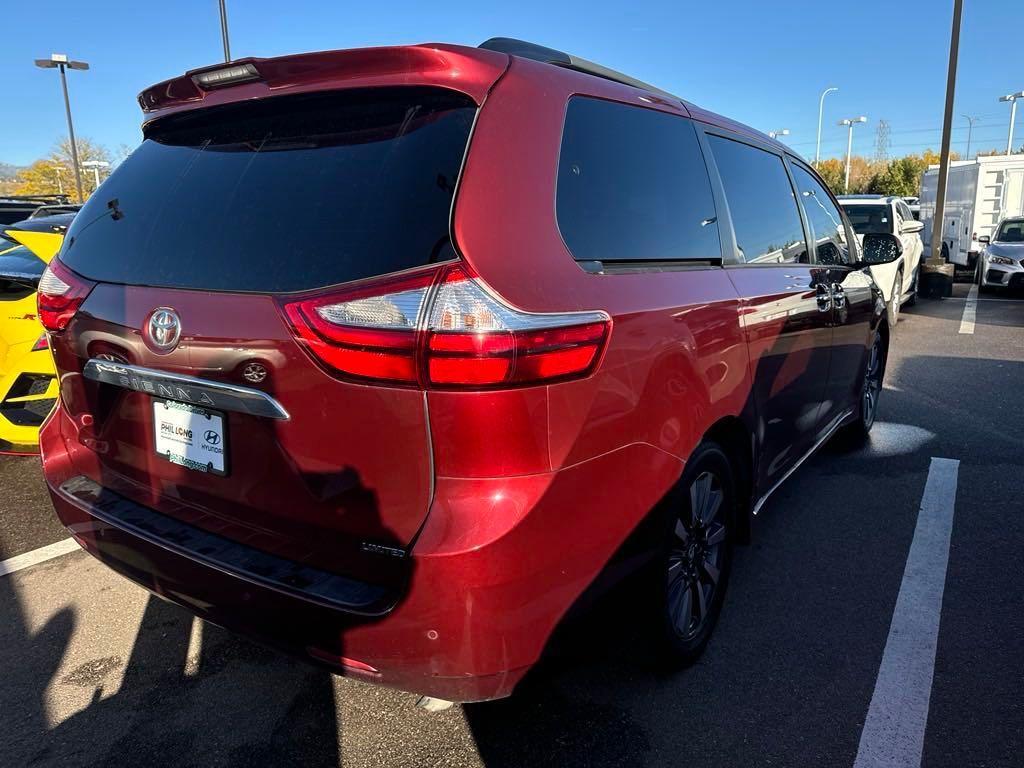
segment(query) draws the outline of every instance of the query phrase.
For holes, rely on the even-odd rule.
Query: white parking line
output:
[[[73,538],[69,538],[8,559],[0,562],[0,576],[4,576],[72,552],[81,548]]]
[[[975,329],[975,324],[977,307],[978,285],[972,285],[968,294],[963,312],[961,324],[959,330],[959,334],[973,334]]]
[[[915,530],[875,687],[861,736],[854,768],[920,768],[934,669],[934,664],[956,496],[959,460],[932,458]]]

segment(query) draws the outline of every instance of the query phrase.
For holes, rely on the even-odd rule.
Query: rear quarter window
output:
[[[565,243],[576,260],[610,262],[718,261],[721,256],[714,201],[696,132],[689,119],[652,110],[586,97],[573,97],[568,103],[559,158],[556,203],[558,225]]]
[[[404,87],[341,91],[272,98],[185,113],[152,127],[142,145],[119,167],[88,202],[71,226],[61,259],[76,272],[97,281],[176,288],[250,292],[290,292],[317,288],[420,266],[455,256],[449,238],[451,204],[476,111],[475,103],[462,94],[438,88]]]

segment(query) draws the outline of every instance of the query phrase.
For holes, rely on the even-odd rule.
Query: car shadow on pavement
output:
[[[182,608],[149,596],[128,658],[116,656],[88,660],[69,671],[62,663],[76,628],[73,609],[64,608],[35,633],[27,628],[14,584],[10,578],[0,581],[0,606],[6,625],[3,631],[8,658],[17,658],[19,669],[8,669],[5,695],[7,731],[0,745],[0,765],[167,766],[198,765],[239,766],[268,765],[337,766],[340,762],[337,745],[337,718],[331,674],[238,638],[210,624],[201,624],[201,643],[194,643],[193,617]],[[65,716],[59,699],[70,687],[92,688],[91,700],[85,708]]]

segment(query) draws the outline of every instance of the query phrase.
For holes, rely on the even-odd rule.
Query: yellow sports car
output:
[[[58,215],[38,218],[3,227],[0,233],[0,453],[23,454],[38,454],[38,430],[57,398],[56,374],[45,334],[36,316],[36,287],[46,265],[59,249],[72,215]]]

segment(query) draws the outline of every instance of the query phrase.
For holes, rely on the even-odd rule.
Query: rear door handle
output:
[[[838,309],[844,308],[846,304],[846,300],[844,288],[839,284],[834,283],[831,287],[834,305]]]

